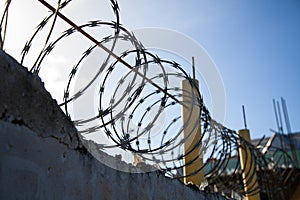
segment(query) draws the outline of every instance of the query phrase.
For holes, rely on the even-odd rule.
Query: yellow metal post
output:
[[[243,171],[242,175],[244,187],[244,190],[246,194],[245,196],[245,200],[260,200],[259,187],[257,180],[256,169],[254,161],[251,155],[250,149],[244,146],[242,146],[239,150],[240,156],[240,160],[241,168]],[[239,136],[248,142],[251,142],[250,135],[250,133],[248,129],[243,129],[238,131]]]
[[[197,101],[198,95],[197,89],[198,87],[198,81],[193,79],[195,86],[192,86],[189,80],[182,80],[182,91],[183,89],[182,98],[183,102],[182,111],[182,116],[184,127],[183,135],[186,140],[184,144],[184,154],[185,154],[194,148],[197,143],[200,140],[201,136],[200,112],[200,108]],[[200,152],[201,148],[201,143],[189,154],[184,157],[184,164],[188,164],[189,162],[194,161],[188,165],[183,168],[183,172],[184,176],[191,174],[195,172],[203,166],[203,158]],[[184,178],[184,183],[188,183],[191,182],[196,185],[200,186],[204,180],[204,169],[198,172],[194,175],[190,176]]]

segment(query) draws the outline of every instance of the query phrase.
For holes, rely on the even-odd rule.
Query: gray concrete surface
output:
[[[225,199],[217,194],[197,191],[186,186],[178,180],[171,180],[158,171],[147,173],[126,173],[112,169],[101,163],[90,154],[81,143],[77,135],[76,130],[72,123],[64,114],[45,89],[39,77],[28,72],[26,68],[22,67],[12,58],[0,50],[0,167],[0,199],[212,199]],[[110,157],[114,162],[118,162],[115,157]],[[103,154],[104,158],[110,156]]]

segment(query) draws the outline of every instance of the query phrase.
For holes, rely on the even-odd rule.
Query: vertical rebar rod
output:
[[[284,97],[281,97],[281,101],[283,113],[284,117],[287,130],[288,133],[291,133],[292,132],[291,129],[289,118],[287,109],[286,102],[283,98]]]
[[[247,126],[246,117],[244,105],[242,105],[242,109],[244,124],[244,128],[247,129]]]
[[[278,133],[280,133],[281,129],[280,131],[280,127],[278,119],[278,115],[276,105],[275,99],[273,99],[273,104],[275,116],[276,124],[278,129]]]
[[[193,80],[197,79],[195,77],[195,64],[194,55],[192,58],[192,68],[193,72],[192,70],[193,76]]]
[[[283,127],[282,119],[281,115],[281,111],[280,106],[278,100],[277,102],[277,106],[279,118],[280,132],[282,134],[284,134]]]

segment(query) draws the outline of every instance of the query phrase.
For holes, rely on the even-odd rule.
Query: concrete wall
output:
[[[197,191],[186,186],[179,181],[167,178],[159,171],[148,173],[126,173],[109,168],[91,156],[81,144],[73,125],[60,109],[50,95],[44,88],[42,83],[38,76],[33,75],[20,65],[12,58],[0,50],[0,170],[0,199],[213,199],[225,199],[218,194],[208,193]]]

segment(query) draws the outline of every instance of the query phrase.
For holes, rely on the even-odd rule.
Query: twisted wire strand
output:
[[[8,12],[11,1],[12,0],[6,0],[5,7],[4,11],[1,18],[0,27],[0,49],[3,49],[6,36],[7,27],[8,21]],[[3,35],[2,33],[3,30]]]

